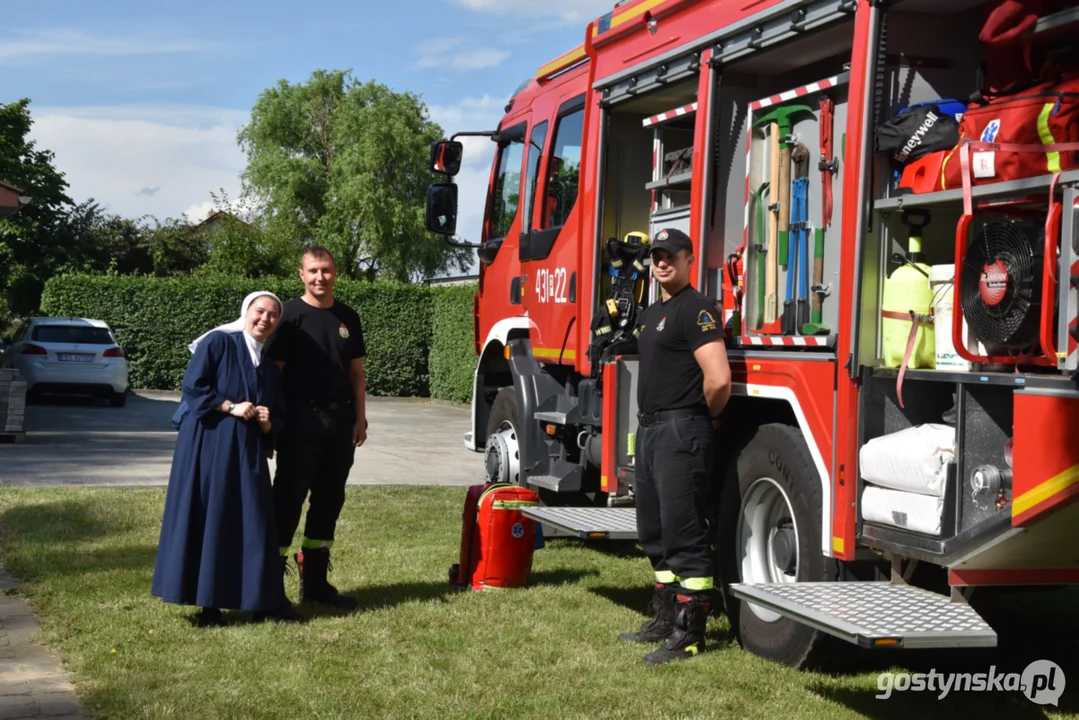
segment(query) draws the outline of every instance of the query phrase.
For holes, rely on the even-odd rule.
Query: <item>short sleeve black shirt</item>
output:
[[[706,405],[703,387],[703,372],[694,355],[694,351],[708,342],[725,339],[725,332],[718,320],[719,316],[711,301],[694,288],[689,286],[665,301],[658,301],[645,309],[641,316],[638,343],[640,370],[638,385],[638,404],[640,412],[647,413],[688,408],[697,405]]]
[[[322,403],[353,399],[354,395],[349,373],[351,360],[367,355],[362,325],[358,313],[338,300],[330,308],[319,308],[310,305],[298,297],[286,302],[276,331],[267,343],[265,354],[270,359],[284,362],[284,390],[288,400],[311,400]]]

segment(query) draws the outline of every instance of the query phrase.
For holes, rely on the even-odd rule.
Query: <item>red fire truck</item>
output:
[[[529,512],[546,530],[583,538],[633,539],[637,364],[632,330],[637,311],[658,296],[648,268],[647,239],[663,228],[680,227],[695,241],[696,288],[714,300],[725,322],[735,387],[724,420],[714,506],[718,579],[732,626],[746,649],[794,667],[813,663],[833,636],[870,648],[990,647],[998,635],[968,602],[974,587],[1079,584],[1079,466],[1076,320],[1079,259],[1076,94],[1035,82],[1018,105],[986,95],[976,106],[970,96],[985,87],[980,62],[992,59],[981,34],[995,3],[984,0],[626,0],[587,26],[583,43],[542,68],[514,93],[496,130],[461,134],[433,145],[430,168],[449,177],[430,188],[426,220],[432,232],[455,235],[462,134],[490,137],[497,147],[478,252],[481,273],[473,307],[476,367],[469,448],[484,454],[488,479],[534,487],[543,505]],[[1064,6],[1023,29],[1023,41],[1043,52],[1074,36],[1079,9]],[[904,166],[880,149],[885,126],[902,135]],[[1009,124],[1017,114],[1041,145],[1020,144]],[[946,125],[962,140],[927,154],[935,134]],[[941,580],[932,591],[911,581],[918,564]]]

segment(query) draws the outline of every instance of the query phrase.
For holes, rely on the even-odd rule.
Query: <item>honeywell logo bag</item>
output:
[[[901,113],[879,127],[876,134],[876,151],[889,155],[896,164],[901,166],[918,159],[932,152],[954,148],[959,139],[959,124],[953,115],[943,112],[936,104],[926,104]]]

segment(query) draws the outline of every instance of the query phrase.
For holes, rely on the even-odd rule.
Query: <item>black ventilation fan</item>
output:
[[[1032,222],[1011,219],[988,221],[968,245],[961,276],[961,302],[966,321],[977,338],[988,347],[1022,350],[1038,342],[1044,227]]]

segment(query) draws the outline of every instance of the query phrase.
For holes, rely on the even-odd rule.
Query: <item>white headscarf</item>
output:
[[[257,291],[246,296],[243,302],[240,315],[238,319],[226,324],[220,325],[203,334],[189,344],[189,350],[194,353],[199,343],[214,331],[235,332],[243,332],[245,341],[252,358],[253,363],[257,368],[261,361],[262,351],[264,343],[257,340],[246,332],[246,314],[254,300],[262,296],[272,297],[283,310],[283,303],[275,294],[269,291]]]

